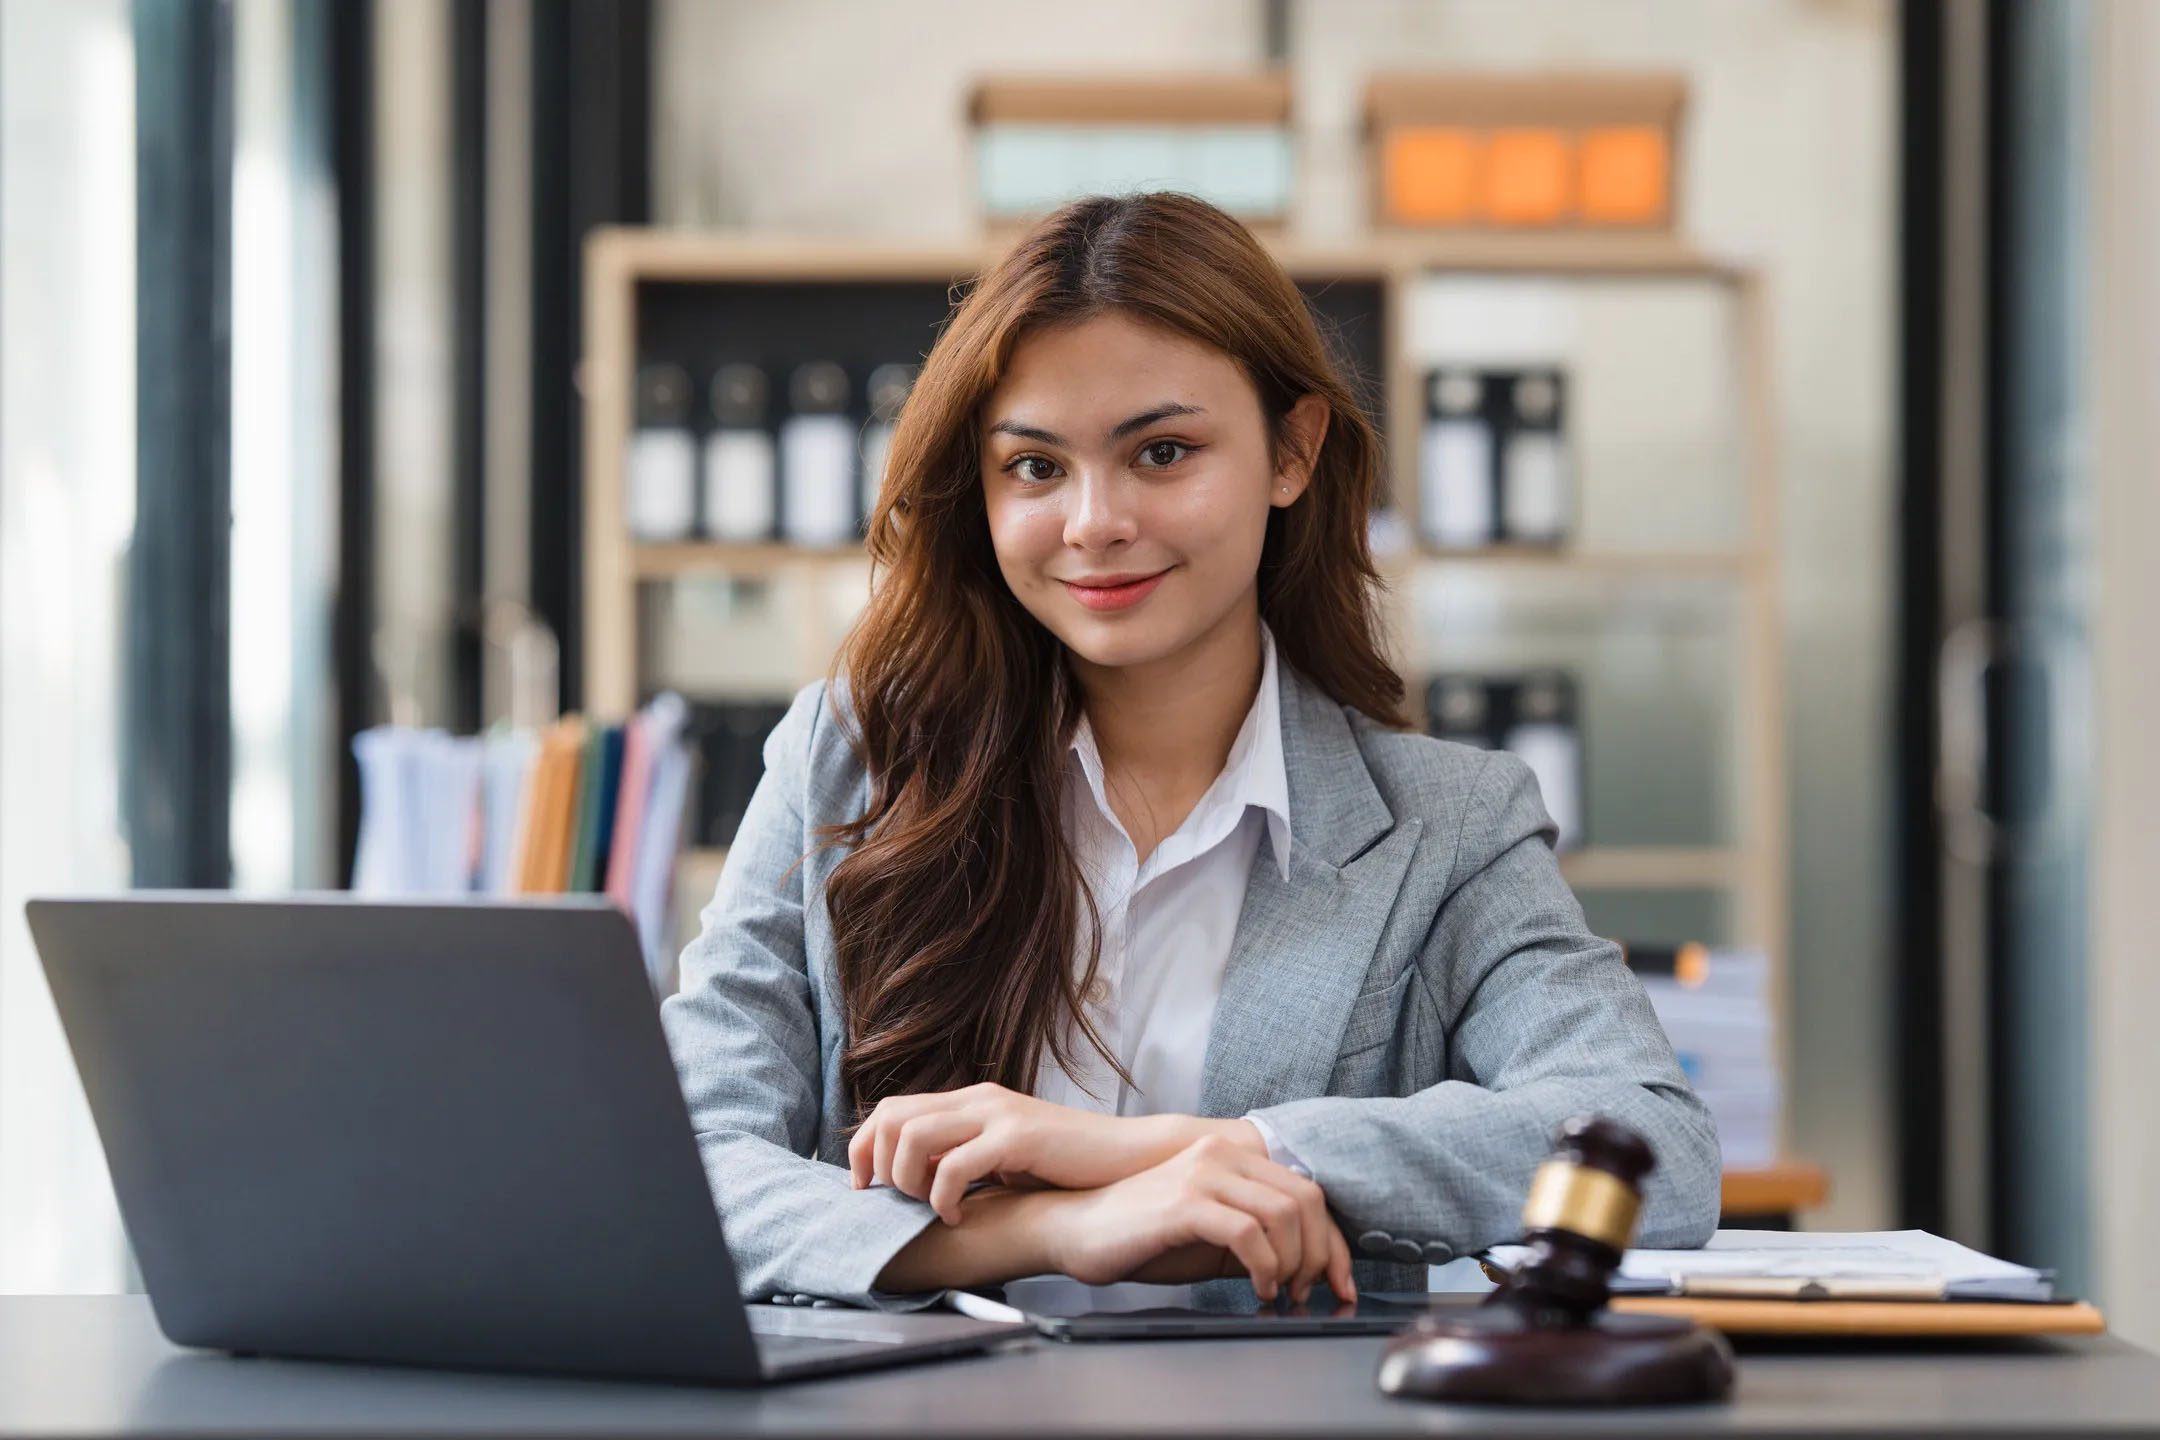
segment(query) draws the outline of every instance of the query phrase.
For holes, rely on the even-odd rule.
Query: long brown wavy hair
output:
[[[1194,197],[1160,193],[1077,201],[1042,220],[956,303],[898,419],[868,540],[874,575],[871,599],[835,661],[829,687],[871,780],[867,808],[857,820],[820,831],[824,843],[853,847],[831,872],[826,891],[846,1023],[841,1076],[860,1118],[882,1097],[989,1081],[1031,1092],[1044,1048],[1070,1071],[1077,1036],[1115,1063],[1080,1004],[1099,963],[1099,942],[1074,966],[1080,907],[1100,919],[1061,827],[1062,773],[1083,702],[1062,643],[1021,606],[1002,578],[990,540],[980,468],[979,411],[1026,334],[1120,310],[1208,343],[1242,364],[1278,444],[1289,409],[1304,394],[1324,396],[1332,414],[1305,494],[1269,514],[1258,575],[1259,608],[1285,662],[1336,700],[1395,727],[1404,687],[1382,652],[1366,519],[1384,466],[1381,442],[1333,360],[1305,300],[1284,270],[1237,220]]]

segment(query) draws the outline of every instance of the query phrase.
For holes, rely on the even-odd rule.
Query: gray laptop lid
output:
[[[757,1378],[758,1358],[631,926],[607,903],[387,905],[337,896],[268,903],[169,893],[30,903],[27,916],[104,1145],[119,1201],[161,1328],[175,1343],[291,1355],[744,1382]]]

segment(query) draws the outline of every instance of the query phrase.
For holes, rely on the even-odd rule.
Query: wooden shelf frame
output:
[[[1315,245],[1262,236],[1295,279],[1378,281],[1383,287],[1389,352],[1380,384],[1388,416],[1421,415],[1423,372],[1404,346],[1416,284],[1434,272],[1536,275],[1585,280],[1708,283],[1727,292],[1740,412],[1746,515],[1742,544],[1729,550],[1678,553],[1509,549],[1469,552],[1417,550],[1380,558],[1383,572],[1394,579],[1426,568],[1481,567],[1503,575],[1714,576],[1733,583],[1743,644],[1733,678],[1739,818],[1730,847],[1691,850],[1592,847],[1562,859],[1573,882],[1586,888],[1714,888],[1731,895],[1735,938],[1770,953],[1779,1061],[1787,1057],[1787,802],[1783,729],[1783,630],[1778,563],[1778,436],[1774,418],[1767,282],[1757,268],[1707,255],[1665,233],[1382,233],[1352,245]],[[997,260],[1013,237],[994,234],[975,244],[923,245],[716,235],[672,230],[611,227],[593,231],[585,247],[583,392],[585,700],[594,714],[625,714],[639,699],[637,598],[642,583],[696,575],[768,575],[861,564],[859,547],[801,553],[782,546],[634,545],[624,519],[624,455],[631,424],[637,287],[647,282],[932,281],[959,289]],[[1386,427],[1392,494],[1413,535],[1419,425],[1393,422]],[[1392,584],[1387,599],[1393,658],[1414,679],[1412,585]]]
[[[1705,253],[1666,234],[1505,232],[1465,234],[1386,234],[1351,244],[1317,243],[1264,237],[1270,250],[1296,279],[1384,279],[1435,271],[1536,274],[1589,279],[1656,278],[1739,284],[1756,273],[1745,265]],[[585,249],[586,277],[636,282],[733,282],[823,280],[969,280],[996,263],[1016,237],[999,235],[976,244],[868,243],[823,237],[735,236],[672,228],[604,226],[590,232]],[[586,316],[591,319],[596,297],[588,289]]]
[[[1746,851],[1736,847],[1616,846],[1588,846],[1559,853],[1558,859],[1563,875],[1579,890],[1735,890],[1747,884]]]
[[[807,547],[774,542],[739,544],[694,541],[675,543],[635,545],[631,565],[638,580],[668,580],[696,576],[759,578],[783,572],[868,566],[870,557],[863,546]]]
[[[1381,570],[1392,576],[1406,576],[1428,569],[1480,569],[1505,574],[1563,574],[1596,577],[1706,577],[1744,578],[1753,559],[1744,551],[1651,551],[1550,549],[1498,546],[1475,550],[1426,547],[1375,557]],[[808,547],[779,542],[743,543],[690,541],[634,544],[631,565],[639,580],[659,580],[701,575],[756,577],[803,569],[859,567],[869,563],[868,551],[861,545]]]
[[[1743,852],[1725,847],[1597,846],[1562,852],[1558,858],[1564,876],[1578,888],[1600,890],[1724,890],[1741,884],[1744,876]],[[696,847],[684,853],[684,862],[714,873],[725,860],[727,847]]]
[[[1037,124],[1112,126],[1143,124],[1242,124],[1284,126],[1291,124],[1294,102],[1292,79],[1286,68],[1250,72],[1199,72],[1114,78],[1095,75],[1013,77],[979,80],[970,93],[967,112],[970,125]]]

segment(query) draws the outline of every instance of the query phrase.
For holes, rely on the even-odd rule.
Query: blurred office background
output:
[[[1622,939],[1768,954],[1777,1072],[1772,1161],[1804,1160],[1829,1182],[1799,1218],[1817,1228],[1926,1227],[2060,1272],[2137,1339],[2160,1340],[2160,1241],[2142,1221],[2160,1177],[2153,1025],[2160,1024],[2160,767],[2145,723],[2159,708],[2156,445],[2160,440],[2160,9],[2132,0],[916,0],[6,0],[0,40],[0,1291],[111,1290],[133,1282],[98,1148],[21,917],[27,895],[167,884],[265,892],[350,885],[365,841],[355,738],[377,726],[541,735],[560,713],[616,725],[661,689],[686,694],[700,752],[675,900],[707,894],[758,709],[821,672],[866,579],[844,543],[717,545],[708,513],[624,519],[654,456],[707,437],[710,367],[761,326],[840,334],[857,283],[880,276],[895,315],[919,316],[1041,196],[1132,172],[1072,162],[1068,130],[1208,94],[1256,151],[1196,178],[1234,189],[1336,327],[1390,431],[1399,516],[1376,528],[1398,582],[1405,673],[1436,730],[1446,697],[1559,706],[1587,831],[1569,864],[1594,925]],[[1417,213],[1388,136],[1464,76],[1531,82],[1563,120],[1607,79],[1679,98],[1639,234]],[[1566,386],[1567,532],[1484,546],[1436,535],[1424,456],[1448,373],[1512,385],[1548,362]],[[794,313],[747,298],[777,274],[805,295]],[[896,320],[890,361],[918,359],[929,325]],[[694,421],[670,412],[676,377],[697,396]],[[880,418],[853,370],[855,428]]]

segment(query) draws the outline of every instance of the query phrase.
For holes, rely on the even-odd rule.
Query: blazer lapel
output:
[[[1233,1116],[1279,1101],[1322,1094],[1337,1057],[1338,1042],[1421,834],[1421,821],[1396,822],[1375,787],[1341,707],[1285,664],[1281,692],[1284,757],[1290,793],[1292,852],[1287,882],[1268,837],[1254,860],[1226,968],[1203,1067],[1201,1109],[1209,1116]]]

